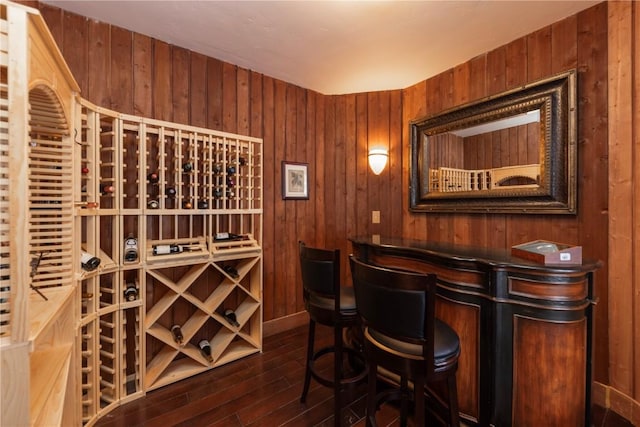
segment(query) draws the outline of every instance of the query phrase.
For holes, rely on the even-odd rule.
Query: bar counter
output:
[[[461,353],[457,378],[459,404],[462,418],[466,424],[482,426],[590,426],[593,330],[594,272],[601,266],[599,261],[584,261],[579,265],[544,265],[514,257],[506,250],[393,238],[355,237],[351,239],[354,255],[363,261],[383,266],[436,274],[438,278],[437,316],[454,328],[460,337]]]

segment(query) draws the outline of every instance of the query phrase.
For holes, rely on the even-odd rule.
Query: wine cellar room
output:
[[[504,250],[539,238],[581,246],[586,258],[603,263],[594,273],[593,342],[591,401],[640,424],[640,375],[637,274],[628,260],[637,258],[633,217],[639,187],[630,162],[636,155],[637,103],[638,76],[631,71],[638,60],[638,4],[624,1],[594,2],[567,16],[403,88],[326,94],[173,44],[35,0],[0,1],[0,425],[92,426],[123,405],[178,382],[263,353],[263,342],[277,333],[307,326],[298,258],[298,243],[341,250],[341,279],[352,283],[348,260],[354,237],[376,235]],[[410,123],[563,73],[575,69],[577,84],[577,195],[574,215],[415,212],[410,209]],[[286,199],[282,179],[285,163],[305,165],[309,197]],[[382,146],[388,153],[388,164],[378,176],[370,170],[367,153]]]

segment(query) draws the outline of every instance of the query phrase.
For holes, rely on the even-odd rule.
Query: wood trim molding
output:
[[[276,334],[282,332],[302,326],[306,325],[309,320],[308,314],[305,310],[300,312],[275,319],[267,321],[263,323],[263,338],[265,338]]]
[[[609,409],[626,419],[636,426],[640,426],[640,402],[639,402],[610,386],[594,381],[592,389],[592,403],[607,409]]]

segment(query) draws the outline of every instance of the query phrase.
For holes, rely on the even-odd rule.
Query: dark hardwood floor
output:
[[[266,338],[263,344],[263,353],[254,355],[196,376],[150,392],[144,397],[126,404],[104,415],[96,425],[101,427],[120,426],[268,426],[333,426],[333,399],[331,390],[312,381],[306,404],[299,403],[302,387],[307,331],[304,327]],[[344,413],[345,425],[364,426],[364,402],[365,392],[363,386],[351,393],[353,402]],[[333,333],[327,327],[318,326],[316,334],[318,344],[322,346],[331,343]],[[331,357],[322,361],[317,367],[331,371]],[[390,409],[388,414],[381,413],[381,418],[390,418],[388,425],[393,422],[394,414]]]
[[[95,425],[99,427],[212,426],[236,427],[309,426],[328,427],[333,426],[333,398],[331,390],[312,381],[306,404],[299,403],[304,372],[304,360],[306,348],[307,328],[302,327],[266,338],[263,344],[263,353],[254,355],[196,376],[150,392],[145,396],[123,405],[104,415]],[[364,384],[349,394],[351,403],[343,413],[343,426],[364,427],[364,401],[366,396]],[[633,426],[617,414],[601,408],[594,408],[592,427],[628,427]],[[379,426],[399,426],[398,409],[389,405],[384,405],[376,414]],[[332,337],[332,330],[318,324],[315,341],[321,346],[330,344]],[[316,366],[330,372],[332,362],[329,357]]]

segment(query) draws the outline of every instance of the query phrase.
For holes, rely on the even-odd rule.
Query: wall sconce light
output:
[[[375,175],[379,175],[384,169],[386,165],[388,158],[388,153],[386,149],[371,149],[368,154],[369,164],[371,169]]]

